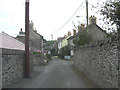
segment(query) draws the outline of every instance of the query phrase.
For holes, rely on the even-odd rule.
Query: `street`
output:
[[[107,88],[111,88],[120,89],[120,27],[120,0],[93,0],[76,0],[15,0],[0,0],[0,26],[0,54],[0,88],[10,89],[29,88],[35,89],[33,88],[68,88],[66,89],[81,88],[101,88],[99,89]],[[59,59],[63,57],[65,59]]]
[[[64,60],[60,59],[54,57],[53,59],[52,57],[52,59],[47,66],[39,66],[35,67],[33,73],[32,71],[31,78],[29,79],[23,79],[17,82],[17,83],[10,87],[11,88],[91,88],[90,82],[89,84],[88,81],[81,75],[80,74],[80,73],[75,70],[73,66],[73,62],[71,61]]]

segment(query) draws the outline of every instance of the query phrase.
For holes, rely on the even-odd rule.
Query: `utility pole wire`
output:
[[[78,30],[77,26],[75,26],[74,22],[72,20],[73,25],[75,28],[76,29]]]
[[[88,26],[88,0],[86,0],[86,14],[87,24],[87,28]]]
[[[84,5],[84,7],[80,9],[78,13],[76,15],[80,13],[82,9],[83,10],[85,7]],[[81,14],[81,16],[82,16],[82,15]]]
[[[54,31],[52,32],[55,32],[61,30],[64,26],[68,24],[68,23],[73,17],[77,12],[83,4],[85,2],[83,2],[73,14],[66,23],[61,26],[61,27]]]

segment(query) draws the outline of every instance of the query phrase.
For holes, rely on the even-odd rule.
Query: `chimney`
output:
[[[21,31],[22,33],[22,28],[20,29]]]
[[[32,29],[33,31],[34,29],[34,25],[32,20],[31,19],[30,25]]]
[[[81,24],[81,26],[83,29],[85,25],[83,24]]]
[[[20,28],[19,35],[24,34],[24,31],[23,33],[22,28]]]
[[[64,38],[67,38],[67,35],[64,35]]]
[[[78,32],[82,31],[83,30],[85,25],[83,24],[79,25],[81,26],[78,25]]]
[[[90,24],[97,24],[96,21],[97,23],[97,19],[94,15],[92,16],[91,14],[91,17],[89,19]]]
[[[76,34],[76,30],[74,28],[73,30],[73,35],[75,35]]]
[[[68,37],[71,36],[71,32],[69,30],[68,33]]]
[[[34,31],[37,33],[37,30],[36,27]]]
[[[80,26],[78,24],[78,32],[80,30]]]

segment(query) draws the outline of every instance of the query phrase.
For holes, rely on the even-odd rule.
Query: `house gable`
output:
[[[92,35],[94,41],[103,40],[105,40],[107,38],[108,34],[102,29],[97,25],[96,24],[92,24],[87,27],[89,28],[86,28],[88,32]]]
[[[3,32],[1,34],[0,32],[0,36],[2,39],[2,44],[0,44],[0,48],[14,49],[19,50],[25,50],[25,45],[21,42],[12,37],[7,34]]]

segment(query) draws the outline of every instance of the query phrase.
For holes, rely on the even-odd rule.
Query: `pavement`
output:
[[[34,71],[32,72],[30,76],[32,77],[29,79],[22,79],[15,84],[8,88],[91,88],[93,87],[91,83],[80,73],[73,67],[73,61],[59,59],[55,57],[54,56],[47,66],[38,66],[34,67]]]

